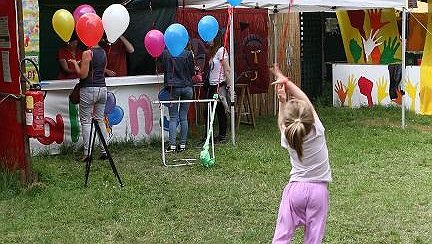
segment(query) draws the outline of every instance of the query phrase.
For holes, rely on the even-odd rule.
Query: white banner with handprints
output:
[[[356,107],[380,105],[386,106],[397,105],[401,105],[402,99],[405,99],[405,107],[410,110],[419,113],[420,103],[419,92],[420,72],[420,66],[406,66],[407,76],[403,85],[404,88],[400,89],[401,77],[401,70],[400,65],[362,65],[340,64],[333,64],[333,106],[341,106]]]
[[[108,96],[105,112],[106,122],[110,124],[112,128],[107,128],[110,135],[110,140],[139,140],[160,137],[160,113],[159,106],[151,102],[157,100],[158,93],[162,86],[163,77],[147,76],[137,76],[133,77],[107,78]],[[82,144],[78,111],[79,106],[70,103],[68,97],[77,80],[63,80],[57,81],[42,82],[42,87],[47,93],[45,100],[45,136],[37,138],[30,139],[31,150],[33,154],[44,152],[53,153],[58,153],[61,145],[78,145]],[[164,127],[167,127],[168,115],[164,118]]]

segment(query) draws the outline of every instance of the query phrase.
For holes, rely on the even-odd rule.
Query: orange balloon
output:
[[[82,15],[79,19],[76,25],[76,31],[79,38],[87,47],[91,47],[97,45],[98,43],[101,39],[104,31],[102,22],[101,18],[97,15],[93,13],[89,13]]]

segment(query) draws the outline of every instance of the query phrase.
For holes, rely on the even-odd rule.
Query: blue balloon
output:
[[[232,6],[236,6],[241,5],[239,4],[243,1],[241,0],[228,0],[228,1]]]
[[[185,27],[180,24],[177,23],[170,25],[166,30],[164,34],[165,43],[168,49],[168,50],[173,57],[178,57],[183,51],[187,44],[189,40],[189,36],[187,31]]]
[[[219,28],[219,25],[217,21],[213,16],[209,15],[202,17],[198,24],[198,32],[201,38],[206,42],[212,41],[216,36],[218,32]]]
[[[112,112],[113,110],[116,105],[116,100],[115,95],[111,92],[107,92],[107,99],[104,113],[107,114],[113,113]]]
[[[109,115],[108,113],[108,118],[111,125],[118,125],[122,120],[124,116],[124,112],[122,108],[119,106],[115,106],[113,110]]]

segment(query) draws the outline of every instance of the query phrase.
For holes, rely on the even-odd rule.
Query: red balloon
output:
[[[98,43],[101,39],[104,31],[102,22],[101,18],[97,15],[93,13],[87,13],[83,15],[82,15],[78,21],[76,25],[76,31],[79,38],[87,47],[91,47],[97,45]]]

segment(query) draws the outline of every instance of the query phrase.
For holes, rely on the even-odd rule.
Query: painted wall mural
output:
[[[23,10],[23,18],[24,38],[25,54],[27,58],[29,58],[37,64],[38,64],[39,60],[39,13],[38,0],[22,0]],[[33,66],[26,64],[26,77],[33,82],[37,82],[38,78],[37,73]]]
[[[157,100],[157,95],[160,88],[160,84],[152,84],[150,85],[136,85],[108,87],[108,93],[105,114],[106,128],[110,136],[109,140],[139,140],[149,138],[160,137],[160,113],[159,106],[151,102]],[[48,90],[45,102],[45,135],[36,139],[32,138],[30,141],[32,153],[46,152],[53,153],[57,153],[62,144],[69,145],[74,144],[79,146],[82,142],[80,130],[79,113],[78,106],[70,103],[68,97],[70,89],[60,89],[58,90]],[[164,109],[164,124],[166,127],[169,122],[168,110]]]
[[[398,70],[391,65],[360,65],[338,64],[333,64],[333,106],[362,107],[372,107],[376,105],[389,106],[400,106],[402,103],[402,99],[405,99],[405,108],[417,113],[421,113],[420,108],[421,104],[420,97],[421,92],[419,87],[420,81],[420,66],[407,66],[407,78],[404,83],[404,90],[399,88],[401,76]]]
[[[337,16],[342,35],[346,55],[349,63],[366,64],[389,64],[401,62],[401,41],[395,11],[392,9],[374,9],[372,10],[343,10],[337,11]]]

